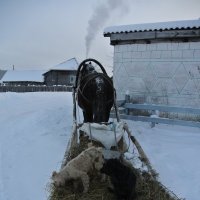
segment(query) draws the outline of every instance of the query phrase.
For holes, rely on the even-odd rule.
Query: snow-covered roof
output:
[[[0,83],[2,78],[6,72],[6,70],[0,70]]]
[[[76,59],[77,58],[72,58],[59,64],[50,69],[51,70],[77,70],[78,68],[78,63]]]
[[[172,30],[177,29],[175,30],[184,29],[200,28],[200,18],[196,20],[172,21],[164,22],[150,23],[136,24],[128,25],[114,26],[108,27],[104,29],[104,35],[108,35],[114,33],[119,33],[138,32],[150,31],[163,30]]]
[[[9,70],[5,73],[5,74],[1,80],[1,82],[5,82],[10,81],[8,82],[22,81],[39,82],[43,82],[43,76],[42,74],[46,71],[42,70],[11,70],[13,71]]]

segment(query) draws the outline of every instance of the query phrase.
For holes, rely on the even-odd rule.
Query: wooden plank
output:
[[[120,118],[123,119],[138,121],[147,122],[159,123],[173,125],[189,126],[192,127],[199,127],[200,129],[200,122],[191,121],[179,120],[175,119],[161,118],[157,118],[142,116],[125,115],[120,115]],[[115,118],[115,115],[111,114],[110,116],[111,118]]]
[[[137,32],[123,33],[115,34],[111,34],[111,38],[110,36],[111,41],[115,41],[117,40],[121,41],[134,40],[149,39],[154,39],[156,38],[156,34],[155,31],[150,31],[152,32]]]
[[[137,104],[127,103],[123,106],[128,109],[132,109],[149,110],[157,110],[167,112],[182,113],[195,114],[200,115],[200,109],[198,108],[182,107],[171,106],[165,105],[160,105],[144,104]]]
[[[120,106],[125,104],[125,100],[119,100],[116,102],[117,106]]]
[[[156,34],[156,38],[194,38],[198,37],[196,38],[200,37],[200,33],[199,30],[173,30],[169,31],[161,31],[163,32],[157,31]]]
[[[152,167],[152,166],[149,160],[141,146],[135,137],[132,135],[130,130],[127,124],[125,123],[124,125],[124,129],[127,133],[131,140],[136,147],[140,155],[140,157],[141,161],[145,163],[151,175],[155,178],[156,178],[157,173],[155,171]]]
[[[134,32],[127,32],[115,33],[111,33],[110,36],[111,44],[113,44],[117,42],[129,41],[144,40],[149,40],[172,39],[182,39],[191,38],[200,39],[200,30],[193,29],[191,30],[165,30],[161,31],[157,30],[152,31]]]

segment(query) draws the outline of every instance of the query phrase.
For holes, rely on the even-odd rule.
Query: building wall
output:
[[[68,74],[67,79],[68,85],[74,85],[75,84],[76,76],[76,71],[69,71]]]
[[[128,89],[133,102],[164,104],[200,107],[200,42],[161,42],[163,43],[140,44],[136,44],[114,45],[114,84],[117,91],[117,100],[123,100],[126,92]]]
[[[72,77],[74,77],[73,81],[74,79],[75,81],[76,71],[63,71],[53,70],[48,72],[45,75],[45,84],[49,86],[56,85],[72,85],[75,83],[72,81]]]

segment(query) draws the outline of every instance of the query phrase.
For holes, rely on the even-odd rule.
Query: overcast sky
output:
[[[15,69],[47,69],[75,56],[79,62],[87,57],[91,57],[96,59],[102,63],[105,67],[112,65],[113,49],[108,38],[103,37],[103,29],[108,26],[142,23],[181,20],[196,19],[200,18],[200,0],[0,0],[0,69],[12,69],[12,65],[15,65]]]

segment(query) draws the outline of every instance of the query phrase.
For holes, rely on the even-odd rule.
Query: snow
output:
[[[8,81],[28,81],[39,82],[43,82],[44,80],[43,74],[51,70],[77,70],[78,68],[78,63],[76,59],[77,58],[72,58],[64,62],[59,64],[47,71],[45,70],[8,70],[5,74],[0,81],[0,83],[2,83]]]
[[[71,93],[65,92],[49,92],[39,93],[0,93],[0,188],[0,200],[45,200],[48,196],[48,188],[52,171],[60,169],[61,164],[71,132],[72,126],[72,97]],[[159,174],[159,180],[172,191],[180,197],[189,200],[198,200],[200,195],[200,174],[199,170],[200,166],[200,159],[198,154],[200,151],[200,129],[196,128],[156,124],[155,128],[150,128],[150,123],[134,122],[128,121],[128,123],[133,135],[137,138],[151,162],[153,167]],[[134,148],[130,146],[130,156],[133,152]]]
[[[76,59],[77,58],[73,58],[71,59],[70,59],[64,62],[59,64],[49,70],[77,70],[78,68],[78,63]]]
[[[72,111],[71,93],[0,93],[0,157],[0,200],[42,200],[47,199],[47,188],[50,177],[53,170],[59,170],[67,144],[70,131],[71,133],[72,119],[71,115]]]
[[[163,184],[169,189],[175,193],[178,197],[185,198],[188,200],[198,200],[200,195],[200,173],[198,169],[200,168],[200,160],[199,156],[200,148],[200,129],[196,128],[158,124],[154,128],[150,128],[150,123],[127,121],[132,133],[137,139],[147,155],[153,167],[159,174],[159,181]]]
[[[134,24],[128,25],[114,26],[108,27],[104,29],[104,34],[115,33],[126,32],[143,31],[163,30],[178,29],[186,28],[184,29],[191,28],[199,28],[200,26],[200,19],[196,19],[198,20],[192,20],[174,21],[162,22],[152,23]]]
[[[46,71],[42,70],[8,70],[5,74],[1,80],[1,82],[6,81],[30,81],[39,82],[43,82],[43,76],[42,74]]]

